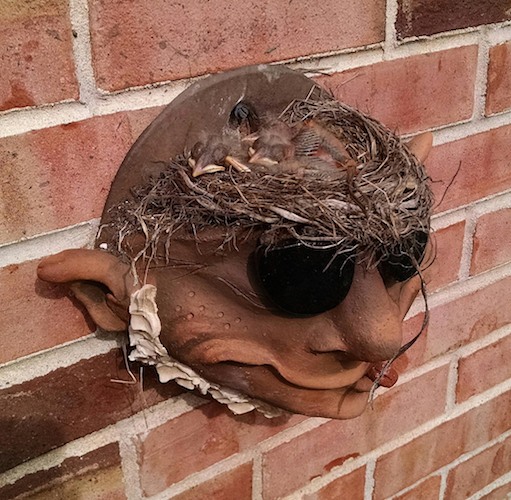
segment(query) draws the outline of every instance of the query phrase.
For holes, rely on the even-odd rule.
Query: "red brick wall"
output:
[[[511,96],[511,0],[352,0],[230,2],[223,0],[177,2],[130,0],[41,0],[30,2],[0,1],[0,339],[0,498],[13,498],[25,492],[40,492],[38,498],[274,499],[288,496],[307,499],[460,498],[504,498],[511,490]],[[427,165],[438,202],[434,222],[439,260],[429,269],[431,318],[427,333],[398,363],[402,375],[397,386],[381,394],[361,418],[344,422],[297,416],[269,421],[258,415],[232,416],[225,408],[169,385],[159,385],[150,369],[144,371],[144,384],[118,384],[111,379],[129,380],[116,339],[93,334],[94,327],[64,288],[35,281],[37,259],[65,248],[91,245],[110,182],[130,145],[157,113],[197,76],[249,64],[278,61],[307,70],[342,100],[358,107],[405,135],[433,129],[436,143]],[[412,334],[422,319],[420,302],[410,312],[406,328]]]

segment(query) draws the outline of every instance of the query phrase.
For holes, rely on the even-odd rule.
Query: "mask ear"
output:
[[[67,250],[41,260],[37,270],[38,277],[44,281],[68,285],[78,300],[83,303],[96,325],[105,331],[123,331],[127,329],[128,318],[129,296],[133,288],[130,284],[129,266],[110,254],[100,250],[75,249],[77,250]]]
[[[425,132],[413,138],[406,144],[411,152],[415,155],[418,160],[422,163],[425,161],[432,147],[433,139],[433,134],[430,132]]]

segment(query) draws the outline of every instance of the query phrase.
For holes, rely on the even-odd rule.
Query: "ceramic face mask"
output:
[[[431,134],[421,135],[404,147],[396,137],[375,122],[334,101],[323,93],[313,94],[314,84],[303,76],[282,68],[261,66],[239,70],[202,80],[173,102],[142,135],[127,156],[113,184],[102,219],[103,229],[93,250],[69,250],[42,260],[37,273],[42,280],[68,284],[100,329],[130,333],[131,359],[155,365],[162,382],[174,380],[185,387],[208,393],[238,414],[255,408],[270,417],[282,410],[314,416],[351,419],[364,411],[373,382],[390,387],[398,377],[392,369],[380,369],[402,349],[402,321],[421,287],[420,264],[429,252],[428,234],[431,197],[421,163],[431,148]]]

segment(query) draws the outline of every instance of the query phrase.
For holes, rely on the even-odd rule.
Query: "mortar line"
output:
[[[262,453],[258,452],[254,456],[253,462],[252,485],[252,500],[263,500],[263,462]]]
[[[373,457],[373,459],[368,461],[366,465],[366,469],[364,491],[364,500],[372,500],[374,493],[375,479],[375,475],[376,461]]]
[[[472,276],[463,281],[457,281],[428,295],[428,304],[430,310],[442,305],[455,301],[501,281],[511,276],[511,263],[507,263],[474,276]],[[418,298],[412,305],[405,319],[411,318],[420,313],[424,312],[424,304],[422,299]]]
[[[88,106],[92,114],[94,114],[96,95],[96,84],[94,74],[92,59],[92,52],[89,19],[88,0],[69,0],[70,19],[73,32],[73,49],[76,75],[79,84],[80,94],[80,101]]]
[[[99,226],[99,219],[93,219],[75,225],[22,239],[15,242],[11,242],[0,245],[0,268],[14,264],[18,264],[45,257],[70,248],[91,248]]]
[[[456,391],[458,379],[458,359],[459,359],[456,352],[452,358],[451,362],[449,366],[447,385],[446,392],[446,397],[445,412],[448,412],[452,410],[456,407]]]
[[[439,496],[439,500],[447,500],[449,499],[445,499],[445,497],[447,486],[447,477],[448,473],[445,471],[440,474],[441,482],[440,480]]]
[[[472,259],[474,240],[477,222],[477,218],[472,207],[467,207],[467,215],[465,224],[463,241],[462,246],[462,251],[458,275],[458,280],[465,280],[470,278],[470,272]]]
[[[497,45],[511,41],[511,21],[507,21],[499,25],[487,25],[488,35],[488,41],[492,46]]]
[[[124,490],[127,498],[127,500],[138,500],[144,497],[143,495],[140,478],[140,469],[138,461],[136,446],[133,441],[133,438],[128,438],[121,435],[119,442],[119,450],[121,461],[121,466],[123,477]]]
[[[386,60],[393,54],[394,50],[397,46],[397,35],[395,25],[397,19],[398,5],[397,0],[386,0],[385,25],[385,38],[383,44],[384,53],[383,57]]]
[[[498,478],[494,481],[477,492],[467,500],[479,500],[498,488],[511,483],[511,471]],[[511,492],[506,494],[506,498],[509,499],[511,498]]]
[[[6,389],[45,375],[59,368],[65,368],[73,365],[81,361],[93,358],[119,348],[122,340],[114,335],[101,334],[102,338],[93,333],[77,339],[10,361],[0,367],[0,389]]]
[[[479,35],[478,52],[476,74],[474,88],[474,100],[473,119],[484,119],[485,115],[487,84],[487,76],[489,61],[489,44],[486,27],[484,25],[480,30]]]
[[[475,121],[467,121],[448,125],[430,129],[434,134],[434,145],[437,146],[467,138],[472,136],[491,131],[495,129],[507,126],[511,123],[511,109],[499,114],[492,115]]]

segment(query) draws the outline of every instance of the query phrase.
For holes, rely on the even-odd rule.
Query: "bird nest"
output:
[[[312,247],[332,247],[355,254],[358,262],[372,267],[391,254],[421,255],[415,235],[429,232],[432,207],[432,195],[425,170],[422,165],[395,134],[375,120],[336,100],[316,87],[306,99],[292,101],[278,119],[292,126],[312,119],[342,141],[351,159],[346,167],[328,170],[300,169],[296,171],[252,165],[250,172],[241,173],[229,168],[224,171],[193,178],[186,153],[172,158],[163,173],[132,190],[133,198],[112,209],[109,226],[115,233],[117,252],[134,261],[161,256],[161,247],[167,255],[174,237],[200,238],[201,231],[211,228],[220,228],[224,243],[235,241],[242,230],[255,230],[265,245],[275,245],[283,241],[295,240]],[[133,235],[144,235],[146,245],[134,255],[130,242]]]

